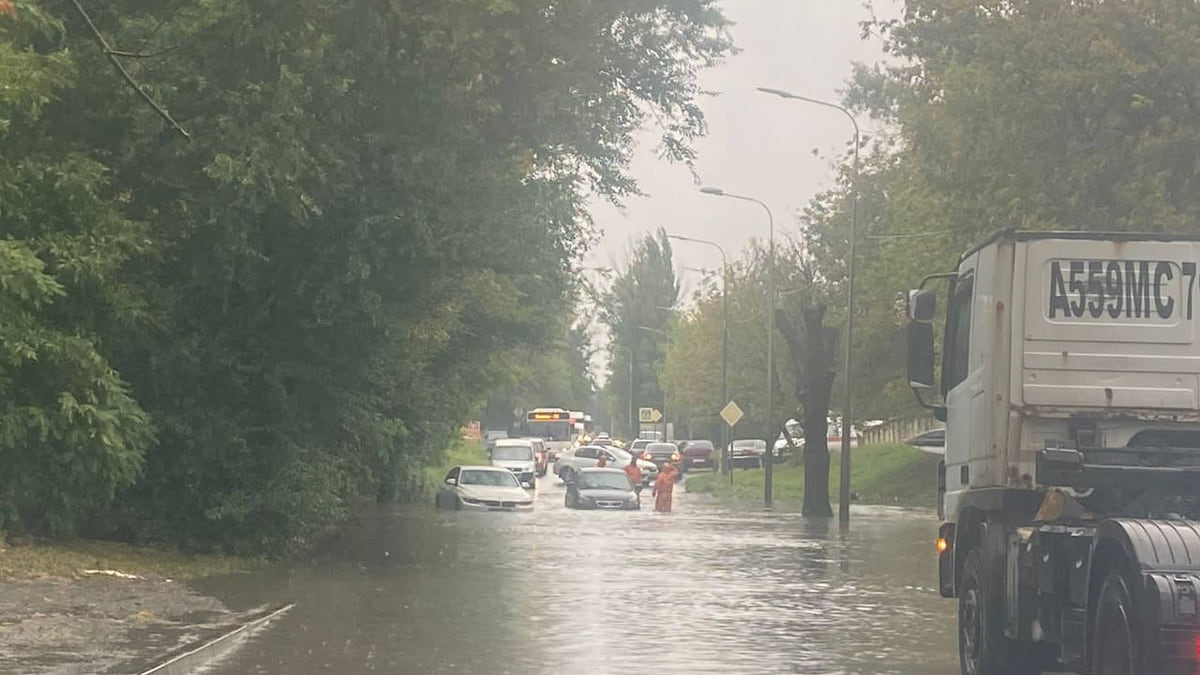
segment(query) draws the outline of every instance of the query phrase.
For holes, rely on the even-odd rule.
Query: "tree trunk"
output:
[[[827,418],[834,377],[831,365],[834,361],[833,346],[836,342],[836,330],[823,327],[826,306],[819,304],[802,308],[800,325],[781,309],[776,311],[776,322],[789,346],[793,362],[800,371],[796,378],[798,390],[797,397],[803,407],[803,422],[805,438],[804,460],[805,472],[802,516],[832,517],[833,513],[830,503],[829,480],[831,458],[828,446]]]

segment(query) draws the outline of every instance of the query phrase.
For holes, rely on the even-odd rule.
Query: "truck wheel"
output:
[[[961,671],[963,675],[1041,675],[1041,670],[1031,664],[1032,660],[1003,634],[1002,602],[1001,591],[994,575],[987,575],[979,548],[971,548],[964,563],[962,583],[959,593],[959,646]]]
[[[1092,643],[1092,661],[1094,675],[1143,675],[1144,671],[1140,656],[1141,649],[1138,638],[1137,619],[1128,587],[1123,576],[1118,571],[1111,571],[1104,579],[1097,604],[1097,614]]]

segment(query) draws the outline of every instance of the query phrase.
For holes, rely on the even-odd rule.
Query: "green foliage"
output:
[[[896,132],[864,146],[863,172],[856,185],[860,192],[854,389],[856,419],[919,414],[904,383],[899,292],[916,285],[926,273],[950,270],[964,250],[1000,228],[1193,232],[1200,210],[1200,170],[1193,159],[1200,135],[1194,77],[1200,56],[1193,34],[1200,25],[1200,7],[1189,1],[1025,0],[907,0],[901,19],[871,22],[870,33],[883,36],[891,58],[886,66],[859,67],[845,101],[859,111],[886,121]],[[819,274],[834,295],[844,299],[852,171],[843,161],[837,187],[813,199],[801,220]]]
[[[101,352],[97,331],[107,325],[132,320],[139,300],[120,275],[120,266],[137,248],[141,227],[122,218],[103,196],[108,178],[99,164],[31,132],[41,121],[38,117],[61,89],[72,85],[73,70],[60,44],[61,26],[32,4],[22,3],[0,19],[0,225],[0,414],[0,460],[6,468],[0,476],[0,531],[70,532],[84,516],[108,505],[116,492],[134,481],[142,465],[142,454],[153,436],[150,420]]]
[[[858,495],[857,503],[927,508],[936,507],[936,469],[938,457],[901,444],[862,447],[854,451],[851,481],[851,492]],[[730,486],[728,476],[716,473],[690,475],[685,484],[688,491],[741,501],[762,500],[763,472],[760,468],[734,471],[734,485]],[[798,507],[803,500],[804,482],[804,468],[801,463],[778,466],[773,473],[773,496],[780,505]],[[840,483],[840,454],[834,451],[830,474],[830,494],[837,496]]]
[[[188,548],[277,553],[306,545],[361,498],[404,499],[420,494],[424,473],[493,391],[507,383],[578,371],[580,337],[567,329],[575,258],[591,237],[583,202],[590,191],[616,199],[637,189],[626,172],[633,131],[651,114],[663,121],[665,155],[686,160],[704,122],[696,105],[696,72],[730,52],[723,18],[710,0],[543,3],[470,0],[437,3],[298,0],[289,4],[120,0],[87,9],[112,48],[149,57],[118,56],[143,89],[191,132],[190,142],[172,131],[114,69],[71,2],[18,0],[13,13],[0,13],[0,275],[1,392],[7,404],[0,453],[22,455],[0,484],[0,518],[37,530],[70,530],[83,512],[94,515],[78,529],[92,534],[178,542]],[[585,376],[566,377],[572,396],[590,388]]]
[[[660,228],[656,234],[646,236],[634,245],[627,267],[615,279],[611,287],[601,300],[600,315],[612,335],[610,346],[610,374],[607,380],[607,396],[610,418],[619,432],[634,437],[637,431],[627,428],[630,407],[663,407],[666,403],[660,381],[660,372],[670,337],[668,330],[674,322],[674,308],[679,296],[679,286],[673,269],[671,245],[665,231]]]
[[[674,327],[673,338],[666,354],[663,375],[674,416],[688,425],[691,436],[719,439],[721,422],[718,413],[725,404],[721,399],[721,362],[723,311],[721,291],[715,286],[702,291],[694,306]],[[735,433],[736,437],[775,437],[767,431],[766,405],[767,285],[766,251],[755,244],[740,259],[732,262],[728,281],[729,325],[728,382],[729,398],[734,399],[746,414]],[[809,275],[802,252],[777,245],[776,258],[778,307],[797,307],[818,292]],[[777,332],[774,338],[774,362],[773,375],[775,422],[780,423],[797,415],[799,403],[796,397],[796,371],[782,335]],[[769,329],[779,331],[772,320]]]

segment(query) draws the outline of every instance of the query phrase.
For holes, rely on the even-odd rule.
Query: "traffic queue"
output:
[[[642,438],[627,443],[602,432],[594,435],[580,435],[570,447],[555,452],[541,438],[487,438],[489,465],[458,465],[449,471],[438,488],[435,503],[436,507],[460,510],[508,511],[533,509],[533,498],[530,493],[549,472],[565,485],[564,505],[570,509],[639,510],[642,506],[642,493],[649,488],[655,512],[666,513],[672,511],[674,487],[688,469],[717,467],[713,444],[705,439],[673,442]]]

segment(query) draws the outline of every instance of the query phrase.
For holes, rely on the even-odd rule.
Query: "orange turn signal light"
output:
[[[945,553],[949,548],[949,543],[947,539],[943,537],[939,537],[936,542],[936,549],[939,554]]]

